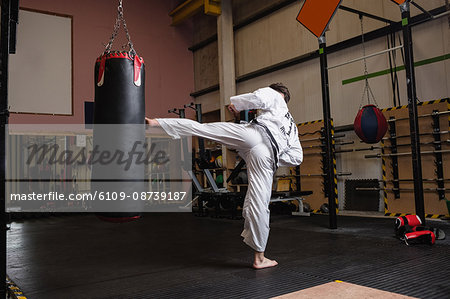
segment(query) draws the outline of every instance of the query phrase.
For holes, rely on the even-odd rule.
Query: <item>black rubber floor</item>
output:
[[[420,298],[450,298],[450,238],[437,242],[434,246],[422,245],[408,247],[393,237],[393,219],[338,217],[338,230],[327,229],[328,217],[316,215],[308,217],[274,216],[271,225],[271,235],[266,255],[277,259],[280,265],[274,268],[256,271],[250,268],[252,252],[242,242],[240,236],[243,221],[226,219],[198,218],[191,214],[147,214],[142,220],[126,224],[111,224],[102,222],[90,214],[44,218],[12,223],[8,236],[8,274],[29,298],[267,298],[338,280]],[[442,228],[450,236],[450,222],[431,223]]]

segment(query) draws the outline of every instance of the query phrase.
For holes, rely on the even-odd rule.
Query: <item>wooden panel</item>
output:
[[[399,179],[409,179],[412,181],[401,181],[399,184],[400,189],[412,189],[405,191],[400,190],[400,198],[396,199],[393,192],[389,190],[387,192],[387,207],[388,213],[415,213],[415,207],[413,177],[411,154],[403,156],[398,156],[398,163]],[[424,117],[419,117],[420,139],[421,144],[422,175],[424,180],[424,189],[430,188],[434,189],[438,187],[435,181],[431,182],[425,181],[428,179],[436,179],[435,155],[426,152],[433,152],[434,148],[433,144],[426,144],[434,141],[433,135],[432,116],[426,116]],[[393,117],[399,120],[395,122],[397,134],[398,153],[411,153],[409,122],[407,105],[401,108],[384,112],[386,118]],[[444,215],[448,214],[445,200],[440,200],[437,191],[425,190],[424,193],[425,213],[433,215]],[[432,102],[427,102],[417,107],[419,115],[431,114],[433,110],[444,111],[448,110],[448,101],[436,101]],[[450,136],[448,132],[449,128],[449,114],[444,114],[440,116],[440,125],[441,131],[446,131],[446,133],[440,135],[443,141],[449,140]],[[393,179],[392,173],[393,167],[391,157],[385,157],[386,161],[386,170],[387,188],[393,188],[393,183],[388,181]],[[450,179],[450,153],[442,153],[443,161],[444,179]],[[391,153],[390,145],[390,141],[386,140],[384,152],[387,154]],[[442,150],[450,150],[450,144],[446,142],[442,143]],[[450,182],[445,181],[446,196],[450,190]]]
[[[322,121],[298,124],[299,137],[302,145],[304,156],[303,162],[300,166],[301,180],[300,179],[302,190],[307,191],[313,191],[313,194],[307,197],[305,201],[310,205],[312,210],[318,210],[322,204],[329,202],[323,191],[323,187],[324,177],[319,175],[323,173],[322,166],[322,156],[320,153],[322,149],[320,147],[322,141],[318,138],[322,136],[320,131],[324,125]],[[305,175],[311,175],[309,176],[303,176]]]
[[[215,91],[199,97],[195,98],[195,103],[197,104],[201,104],[202,112],[204,114],[210,113],[215,111],[220,110],[219,96],[219,92]],[[215,112],[219,114],[218,115],[213,117],[211,121],[207,121],[209,122],[214,121],[220,121],[220,112]],[[205,120],[204,118],[204,122],[206,122]]]
[[[219,75],[218,48],[218,42],[214,42],[194,52],[194,69],[195,89],[196,91],[200,90],[219,84]]]

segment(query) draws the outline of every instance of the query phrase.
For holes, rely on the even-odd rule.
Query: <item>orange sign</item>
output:
[[[296,19],[316,36],[318,37],[322,36],[333,16],[336,10],[339,6],[342,0],[305,0],[305,1]]]
[[[406,0],[391,0],[394,2],[400,5],[404,3]]]

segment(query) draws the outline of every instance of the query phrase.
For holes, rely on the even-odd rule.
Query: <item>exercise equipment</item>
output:
[[[306,146],[302,146],[303,149],[312,148],[322,148],[326,146],[322,144],[318,145],[314,145]],[[346,142],[335,142],[335,146],[337,145],[342,146],[340,145],[345,145],[354,144],[354,141],[348,141]]]
[[[354,129],[356,134],[363,142],[371,144],[374,143],[378,143],[382,139],[385,134],[387,130],[387,122],[384,116],[378,107],[374,105],[370,104],[364,106],[359,110],[354,122]]]
[[[424,132],[417,135],[421,136],[434,135],[438,135],[449,134],[450,132],[450,131],[441,131],[439,132]],[[399,139],[402,138],[410,137],[410,135],[397,135],[399,136],[389,137],[384,137],[383,140]]]
[[[94,74],[95,84],[93,147],[103,153],[108,153],[112,155],[123,153],[122,160],[130,159],[135,160],[129,153],[133,151],[145,152],[145,128],[144,124],[145,112],[145,73],[144,60],[136,52],[131,41],[123,14],[122,0],[119,0],[118,13],[112,36],[103,53],[96,61]],[[132,193],[145,191],[144,179],[145,173],[145,163],[138,164],[132,161],[128,166],[118,160],[112,160],[107,163],[92,163],[92,174],[91,191],[111,195],[123,192],[131,197]],[[140,218],[141,201],[134,201],[130,198],[120,201],[94,201],[94,209],[105,211],[97,214],[100,219],[111,222],[127,222]],[[128,40],[129,51],[111,51],[112,45],[122,23]]]
[[[221,183],[222,185],[224,181],[223,176],[222,174],[218,174],[217,176],[216,174],[216,180],[215,180],[217,184],[221,185]]]
[[[394,232],[397,237],[402,237],[406,232],[411,231],[412,231],[412,227],[420,226],[422,223],[421,219],[416,215],[408,215],[396,218],[394,228]]]
[[[279,192],[273,191],[271,195],[270,203],[275,205],[284,202],[289,202],[296,201],[298,205],[298,211],[287,210],[294,216],[310,216],[310,208],[308,204],[306,211],[304,204],[307,205],[307,204],[303,202],[305,200],[305,196],[309,196],[314,192],[310,191],[277,191]],[[293,206],[288,205],[287,209],[289,209]]]
[[[433,113],[429,113],[420,115],[418,115],[418,118],[430,117],[443,115],[450,114],[450,110],[446,111],[433,111]],[[404,120],[408,120],[410,119],[405,117],[403,118],[391,118],[387,121],[389,122],[392,122]]]
[[[426,226],[422,226],[423,223],[419,216],[415,215],[407,215],[396,218],[394,228],[394,232],[396,237],[405,242],[406,245],[419,244],[424,244],[433,245],[436,239],[441,240],[445,239],[445,235],[444,231],[438,228],[430,227]]]
[[[302,143],[311,141],[324,140],[325,140],[325,137],[318,137],[316,138],[304,139],[300,139],[300,140]],[[345,134],[336,134],[332,135],[332,138],[335,139],[345,137]],[[323,130],[321,130],[316,133],[324,132],[323,131]],[[300,137],[303,135],[299,134]]]
[[[321,174],[308,174],[284,175],[277,175],[274,177],[281,178],[287,178],[304,177],[318,177],[316,176],[322,177],[328,175],[323,173]],[[336,172],[336,176],[349,176],[353,174],[350,172],[338,172],[337,174]]]
[[[378,107],[374,96],[369,84],[367,65],[365,54],[365,45],[364,38],[363,19],[360,15],[360,20],[363,55],[365,84],[360,107],[354,122],[354,130],[357,135],[363,142],[370,143],[378,143],[384,136],[387,130],[387,122],[384,116]],[[367,94],[368,105],[366,105],[361,108],[363,100]],[[371,97],[375,105],[370,103]]]
[[[417,231],[406,233],[402,239],[405,243],[406,245],[419,244],[426,243],[424,244],[433,245],[435,242],[436,237],[433,232],[428,230],[423,230],[425,231]]]
[[[320,211],[323,213],[329,213],[329,205],[326,203],[322,204],[320,207]]]
[[[217,168],[216,162],[221,155],[213,155],[213,150],[206,150],[204,146],[204,142],[203,138],[198,138],[199,144],[199,151],[200,157],[196,161],[201,171],[192,170],[185,162],[183,165],[184,169],[192,180],[193,185],[195,189],[193,193],[194,197],[193,201],[197,201],[198,205],[197,216],[203,217],[207,215],[210,210],[213,211],[213,217],[222,217],[222,211],[229,212],[231,219],[238,219],[237,210],[238,205],[242,206],[243,199],[243,194],[236,193],[217,186],[223,184],[223,174],[217,174],[215,178],[210,168]],[[190,103],[180,109],[174,108],[167,112],[176,114],[181,118],[185,118],[185,108],[190,108],[196,110],[197,121],[201,123],[202,121],[201,104]],[[200,172],[203,174],[209,187],[204,188],[195,175]],[[185,138],[182,143],[182,150],[185,157],[190,155]]]
[[[401,153],[383,154],[365,155],[365,158],[375,158],[388,157],[403,156],[407,156],[413,154],[410,152],[405,152]],[[428,154],[445,153],[449,153],[450,151],[450,150],[436,150],[432,151],[422,151],[421,154]]]
[[[412,188],[386,188],[368,187],[359,187],[355,189],[358,191],[383,191],[383,190],[396,192],[397,191],[414,191],[414,189]],[[449,191],[450,193],[450,189],[442,188],[425,188],[422,190],[427,191],[440,191],[444,192]]]
[[[435,162],[436,169],[435,173],[436,173],[438,179],[442,179],[437,182],[439,189],[444,189],[445,187],[443,180],[444,176],[443,163],[443,157],[441,152],[442,146],[441,135],[437,134],[433,135],[434,140],[433,144],[436,152],[435,155],[435,159],[434,164]],[[440,115],[438,110],[433,110],[432,117],[433,122],[432,126],[433,128],[433,132],[440,132]],[[445,191],[439,191],[439,199],[444,201],[445,197]]]
[[[391,159],[392,172],[394,189],[394,198],[396,199],[400,198],[399,186],[399,182],[394,180],[400,179],[399,178],[399,172],[398,157],[396,156],[392,156]],[[397,132],[396,123],[394,122],[390,122],[388,123],[389,129],[389,141],[391,145],[390,148],[392,154],[396,154],[398,152],[398,148],[397,145],[398,139],[394,138],[397,136]],[[392,120],[392,116],[388,119]],[[381,152],[384,153],[384,150]]]
[[[215,162],[215,166],[218,168],[222,168],[223,166],[223,159],[222,155],[220,155],[216,157]]]
[[[333,126],[331,126],[331,138],[332,142],[331,153],[331,159],[332,165],[330,170],[328,161],[329,157],[328,146],[326,140],[325,125],[322,120],[318,120],[297,124],[300,141],[304,150],[303,154],[305,158],[303,162],[294,174],[291,168],[291,175],[286,177],[291,177],[296,179],[295,185],[301,190],[306,189],[314,192],[308,199],[311,211],[317,212],[323,203],[325,197],[337,198],[337,190],[335,186],[337,175],[335,164],[336,151],[335,147],[337,144],[344,145],[344,140],[337,140],[346,135],[341,133],[335,134]],[[331,189],[333,194],[328,194]],[[320,148],[316,151],[314,148]],[[332,178],[329,177],[332,173]]]
[[[305,202],[303,202],[303,212],[307,213],[311,212],[311,205],[310,207],[309,203]]]

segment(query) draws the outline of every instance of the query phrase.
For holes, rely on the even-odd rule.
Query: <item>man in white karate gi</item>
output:
[[[244,124],[238,124],[230,122],[222,122],[201,124],[193,120],[176,118],[164,119],[152,119],[146,118],[146,123],[154,127],[162,127],[167,134],[174,138],[179,138],[183,136],[196,136],[213,140],[238,151],[239,155],[245,160],[247,166],[248,182],[248,190],[245,197],[242,214],[245,221],[242,235],[245,243],[254,250],[254,257],[253,268],[258,269],[276,266],[278,263],[265,257],[264,253],[269,235],[269,219],[270,215],[269,206],[271,195],[273,179],[276,169],[280,166],[297,166],[303,161],[303,152],[299,141],[297,128],[287,106],[290,99],[289,89],[280,83],[276,83],[252,92],[231,97],[228,108],[237,118],[240,110],[259,109],[260,113],[252,122]]]

